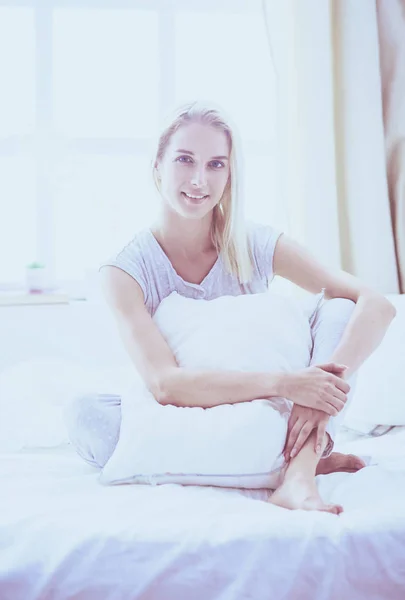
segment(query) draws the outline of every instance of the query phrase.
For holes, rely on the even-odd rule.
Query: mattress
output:
[[[405,599],[405,428],[396,428],[381,437],[371,438],[341,433],[337,441],[335,450],[369,456],[370,465],[356,473],[337,473],[317,476],[317,484],[325,501],[341,503],[345,510],[340,516],[319,512],[291,511],[267,503],[272,491],[176,485],[178,484],[102,486],[98,481],[99,470],[85,463],[70,445],[54,449],[34,449],[0,455],[0,477],[3,485],[0,501],[0,600],[132,600],[212,600],[275,599],[279,600],[356,599]]]

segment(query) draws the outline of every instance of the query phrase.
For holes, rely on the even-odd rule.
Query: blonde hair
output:
[[[176,107],[166,119],[153,153],[152,166],[152,176],[156,187],[160,194],[159,180],[157,176],[156,165],[163,157],[172,136],[182,125],[197,121],[214,127],[223,130],[228,140],[230,148],[230,175],[219,203],[214,207],[213,212],[211,234],[212,241],[217,251],[221,256],[228,272],[236,276],[241,285],[251,280],[253,273],[251,250],[249,246],[247,230],[244,214],[243,157],[241,145],[237,129],[230,118],[221,107],[211,102],[195,101]]]

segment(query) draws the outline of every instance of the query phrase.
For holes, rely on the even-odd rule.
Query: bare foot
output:
[[[285,479],[279,488],[273,493],[268,502],[288,509],[295,510],[299,509],[308,511],[315,510],[332,513],[338,515],[343,511],[342,505],[328,504],[324,503],[319,494],[315,481],[310,481],[301,475],[298,474]]]
[[[316,469],[316,475],[333,473],[334,472],[347,472],[354,473],[366,466],[365,462],[357,456],[352,454],[345,454],[334,452],[328,457],[320,460]]]

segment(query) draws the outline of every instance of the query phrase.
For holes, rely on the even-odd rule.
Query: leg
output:
[[[353,454],[345,454],[337,452],[333,452],[329,457],[320,460],[316,469],[316,475],[326,474],[338,472],[348,472],[353,473],[367,466],[363,459]]]
[[[121,400],[119,395],[109,394],[99,394],[95,393],[75,398],[66,408],[64,415],[70,441],[79,455],[90,465],[100,468],[104,467],[114,451],[119,438],[121,419]]]
[[[283,482],[270,498],[268,502],[289,509],[316,510],[328,512],[338,515],[343,511],[343,507],[339,505],[325,504],[319,495],[315,480],[316,467],[318,463],[319,458],[314,449],[314,443],[317,432],[313,431],[297,456],[290,460],[286,467]],[[325,447],[328,440],[324,439],[322,451]]]
[[[343,460],[343,455],[331,455],[337,431],[343,421],[346,410],[354,394],[355,375],[348,380],[351,386],[345,408],[335,417],[330,417],[328,422],[327,431],[322,448],[322,458],[326,459],[323,466],[318,465],[319,459],[314,450],[316,431],[312,432],[300,452],[284,468],[284,478],[283,482],[270,498],[270,502],[290,509],[319,510],[338,514],[344,510],[340,505],[326,505],[319,496],[315,481],[315,475],[336,470],[333,466],[338,466],[333,459],[338,459],[340,470],[357,470],[365,465],[362,460],[358,465],[355,457],[350,457],[349,464]],[[351,300],[336,298],[325,302],[320,308],[312,325],[313,349],[310,364],[317,364],[330,361],[333,354],[342,337],[343,333],[355,307],[355,303]]]
[[[337,346],[341,339],[355,307],[355,303],[349,299],[339,298],[335,298],[325,302],[320,308],[312,325],[313,349],[310,364],[312,365],[330,361]],[[322,458],[330,457],[332,452],[337,432],[343,422],[345,415],[354,395],[357,373],[354,373],[348,381],[351,389],[347,397],[347,401],[344,408],[338,415],[329,418],[328,424],[326,429],[327,435],[327,443]]]

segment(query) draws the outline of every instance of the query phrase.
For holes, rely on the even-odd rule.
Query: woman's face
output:
[[[211,126],[198,123],[192,123],[181,127],[173,134],[164,155],[163,160],[157,167],[161,178],[160,187],[162,196],[172,209],[184,217],[193,218],[201,218],[211,211],[220,201],[230,173],[228,140],[224,132]],[[187,194],[204,198],[188,198]]]

